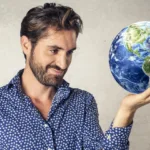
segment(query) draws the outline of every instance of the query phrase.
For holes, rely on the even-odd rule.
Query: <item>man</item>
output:
[[[44,6],[32,8],[26,15],[23,20],[21,26],[21,45],[26,61],[26,65],[24,69],[20,70],[14,78],[5,86],[1,87],[0,92],[0,150],[103,150],[125,150],[129,149],[129,143],[128,139],[133,123],[133,117],[137,109],[142,106],[149,103],[150,88],[141,94],[135,95],[131,94],[125,97],[121,103],[119,110],[109,129],[104,135],[99,124],[97,105],[93,95],[85,91],[75,88],[69,87],[69,83],[63,79],[64,76],[71,62],[73,52],[76,48],[76,42],[78,35],[82,30],[82,21],[79,15],[74,12],[71,8],[53,3],[45,3]]]

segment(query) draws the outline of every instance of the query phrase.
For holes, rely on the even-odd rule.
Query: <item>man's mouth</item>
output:
[[[50,68],[50,72],[53,74],[60,76],[62,76],[64,73],[64,71],[57,70],[53,68]]]

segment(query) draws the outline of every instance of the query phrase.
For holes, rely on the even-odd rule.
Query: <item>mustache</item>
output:
[[[66,71],[68,69],[62,69],[58,66],[54,65],[49,65],[46,67],[46,71],[50,68],[51,68],[55,69],[59,71]]]

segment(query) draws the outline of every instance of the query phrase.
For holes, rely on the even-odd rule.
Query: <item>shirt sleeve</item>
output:
[[[109,147],[113,148],[115,150],[129,150],[129,147],[130,143],[128,139],[129,139],[129,135],[130,135],[133,124],[133,120],[131,124],[125,127],[117,127],[113,128],[112,125],[113,127],[113,120],[112,122],[109,129],[105,132],[105,138],[103,140],[102,146],[104,150],[109,150]]]
[[[98,115],[99,116],[96,102],[94,98],[93,98],[89,105],[87,107],[85,111],[85,117],[83,129],[83,149],[86,150],[129,150],[129,137],[133,123],[133,120],[132,122],[129,126],[125,127],[117,127],[113,128],[113,120],[108,130],[104,133],[103,132],[99,123]]]

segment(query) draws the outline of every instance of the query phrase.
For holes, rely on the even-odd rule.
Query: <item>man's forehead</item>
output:
[[[47,37],[45,37],[49,39],[50,38],[61,38],[59,37],[69,36],[67,37],[72,36],[74,38],[76,38],[76,32],[73,30],[58,30],[55,28],[49,28],[47,31]]]
[[[50,47],[51,45],[51,47],[55,45],[55,46],[62,47],[64,48],[62,49],[71,49],[76,47],[76,36],[74,31],[66,30],[61,30],[59,31],[50,29],[48,32],[48,36],[42,39],[46,42],[46,45]]]

